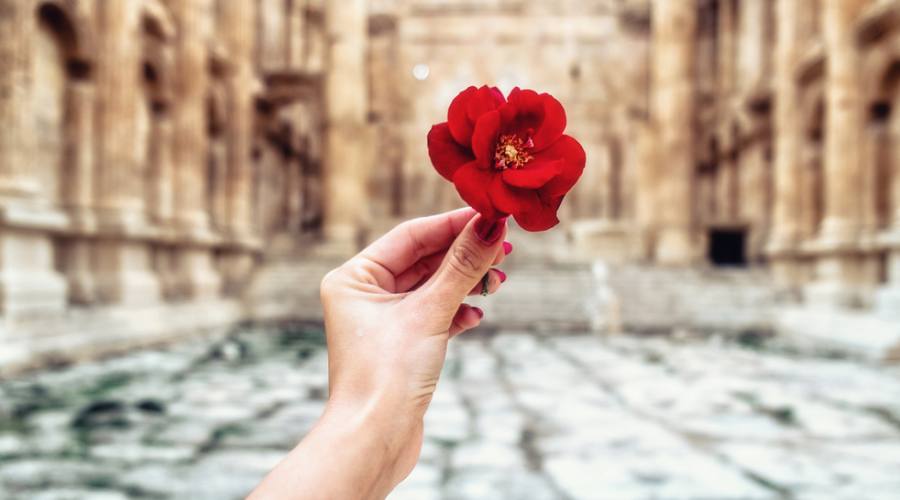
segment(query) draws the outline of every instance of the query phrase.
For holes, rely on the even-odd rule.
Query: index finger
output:
[[[414,219],[402,223],[374,242],[360,253],[360,256],[378,264],[396,276],[406,270],[422,258],[448,248],[465,226],[476,214],[475,210],[467,207],[440,214]]]

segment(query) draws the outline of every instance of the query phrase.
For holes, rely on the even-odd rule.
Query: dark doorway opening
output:
[[[709,241],[708,256],[711,263],[717,266],[743,266],[747,265],[746,258],[745,246],[746,240],[746,230],[742,229],[711,229],[709,235]]]

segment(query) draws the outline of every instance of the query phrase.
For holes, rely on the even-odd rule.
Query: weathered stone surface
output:
[[[736,334],[789,333],[881,359],[897,356],[900,343],[895,311],[900,283],[900,179],[896,173],[896,89],[891,48],[896,37],[895,0],[688,2],[630,0],[473,2],[469,0],[234,2],[212,0],[26,3],[4,0],[0,55],[0,251],[0,371],[7,372],[118,352],[252,319],[319,319],[318,283],[327,270],[401,220],[460,205],[451,185],[433,173],[423,140],[430,125],[443,120],[454,94],[469,84],[495,85],[504,93],[517,86],[550,92],[566,106],[567,131],[580,140],[587,154],[587,167],[560,209],[560,229],[539,235],[513,230],[517,251],[505,262],[513,271],[505,293],[478,300],[490,325],[545,331],[728,331]],[[826,305],[810,322],[780,309],[797,303]],[[742,271],[708,270],[709,264],[751,265]]]
[[[748,498],[848,496],[891,498],[900,461],[900,378],[897,369],[850,360],[796,355],[768,342],[745,345],[726,337],[644,338],[625,335],[600,338],[590,335],[539,336],[514,330],[487,337],[473,332],[452,342],[444,374],[426,418],[424,443],[419,464],[390,498],[439,499],[497,498],[537,499],[654,498]],[[305,333],[250,330],[223,340],[198,341],[0,382],[0,491],[8,498],[116,498],[143,495],[155,498],[242,498],[312,426],[324,407],[319,376],[327,371],[321,341]],[[237,356],[217,357],[230,346],[241,346]]]

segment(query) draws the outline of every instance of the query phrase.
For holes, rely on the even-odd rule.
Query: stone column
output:
[[[0,31],[3,35],[0,39],[0,125],[3,129],[0,133],[0,194],[4,199],[30,195],[36,190],[36,180],[28,177],[29,168],[28,159],[34,146],[33,127],[30,118],[30,94],[33,56],[32,45],[36,30],[34,7],[33,2],[18,0],[0,0]]]
[[[367,27],[366,0],[334,0],[326,3],[326,39],[329,43],[325,81],[325,112],[326,142],[324,174],[324,237],[329,244],[339,246],[348,252],[354,250],[366,201],[366,155],[365,151],[366,113],[367,109],[365,60]]]
[[[63,179],[64,185],[63,203],[69,216],[72,229],[79,235],[93,230],[96,223],[94,215],[95,183],[95,166],[93,145],[95,93],[91,81],[74,80],[67,83],[66,114],[66,169],[68,173]],[[92,243],[88,238],[76,237],[67,244],[63,251],[63,268],[68,280],[70,302],[77,304],[89,304],[96,299],[96,286],[91,257],[92,251]]]
[[[228,146],[228,181],[227,188],[229,231],[234,239],[248,239],[252,232],[252,213],[253,167],[251,159],[251,153],[254,130],[254,108],[253,103],[256,81],[253,64],[256,17],[254,2],[221,2],[220,31],[225,37],[226,48],[233,64],[227,80],[227,98],[226,139]]]
[[[666,174],[658,177],[656,204],[659,222],[654,256],[659,263],[675,265],[689,264],[694,259],[692,211],[692,184],[694,173],[693,134],[694,63],[693,58],[697,17],[695,2],[675,2],[668,0],[653,0],[652,113],[658,140],[658,172],[665,170]]]
[[[104,301],[131,304],[143,304],[155,302],[159,297],[159,282],[151,267],[151,256],[149,246],[134,237],[146,234],[147,229],[144,196],[144,159],[138,156],[136,121],[141,89],[140,74],[141,44],[140,20],[141,2],[137,0],[122,0],[98,3],[98,23],[96,81],[97,103],[95,124],[96,150],[96,208],[101,234],[96,246],[95,262],[97,267],[98,296]]]
[[[862,81],[860,62],[855,36],[855,21],[860,10],[866,4],[865,0],[823,0],[822,16],[825,52],[829,56],[826,71],[826,111],[824,161],[825,212],[817,243],[820,254],[816,267],[816,281],[806,292],[812,303],[851,304],[859,299],[860,286],[865,281],[863,265],[857,247],[861,226],[861,209],[862,149],[865,113],[865,108],[861,91]]]
[[[172,123],[168,116],[155,115],[152,119],[149,158],[151,171],[148,202],[151,218],[159,225],[168,226],[174,215],[174,176],[175,170],[172,155],[172,145],[174,141]]]
[[[37,28],[34,2],[21,0],[0,0],[0,68],[0,210],[2,217],[0,228],[0,314],[7,318],[15,316],[58,312],[65,308],[66,282],[54,269],[54,255],[53,242],[43,223],[59,217],[45,217],[46,210],[40,203],[33,203],[39,186],[31,162],[35,155],[34,123],[32,119],[33,53],[32,48]]]
[[[718,42],[718,46],[719,90],[720,96],[727,96],[734,88],[736,72],[736,48],[737,28],[735,21],[734,3],[731,0],[719,1]]]
[[[717,206],[719,210],[719,215],[718,220],[731,224],[738,222],[739,197],[738,166],[739,160],[733,150],[737,146],[730,144],[726,149],[718,165],[719,173],[717,177]]]
[[[657,211],[655,206],[657,161],[656,156],[656,137],[651,124],[642,122],[636,125],[636,177],[635,218],[638,230],[636,241],[636,254],[641,259],[648,259],[652,258],[655,236]]]
[[[207,208],[207,180],[209,148],[207,102],[210,83],[209,72],[209,45],[212,33],[212,0],[183,0],[172,3],[178,29],[175,51],[175,87],[173,107],[174,159],[175,169],[174,216],[178,233],[183,238],[176,252],[176,266],[178,270],[178,289],[181,294],[196,299],[216,298],[221,292],[222,280],[214,265],[211,243],[210,217]],[[247,2],[226,2],[222,4],[242,4]]]
[[[803,136],[799,89],[794,77],[794,70],[800,54],[801,33],[799,27],[800,17],[804,10],[801,0],[778,0],[775,17],[777,25],[774,76],[774,154],[773,181],[774,202],[772,228],[767,246],[767,252],[771,259],[773,274],[778,284],[789,287],[798,285],[801,277],[800,266],[792,257],[798,243],[800,219],[799,193],[802,188],[800,183],[801,155]]]
[[[227,171],[226,190],[227,236],[235,244],[235,249],[222,258],[226,292],[237,292],[243,289],[253,265],[253,257],[249,247],[256,244],[257,236],[254,232],[253,213],[254,167],[251,156],[254,133],[254,99],[257,83],[254,67],[254,51],[258,23],[256,2],[224,2],[220,5],[219,28],[232,64],[226,83],[227,114],[225,131]]]
[[[97,205],[107,226],[131,226],[144,224],[145,220],[142,179],[142,162],[136,144],[137,139],[136,120],[141,90],[140,73],[141,44],[140,21],[140,0],[124,0],[115,2],[103,2],[99,9],[99,20],[96,76],[97,94],[102,97],[97,100],[97,122],[98,200]]]
[[[760,260],[767,230],[767,212],[770,208],[766,198],[766,175],[767,163],[764,139],[757,134],[741,153],[737,170],[739,191],[738,220],[748,224],[747,240],[745,244],[747,260],[754,263]]]
[[[740,13],[738,17],[740,25],[738,29],[738,56],[736,60],[738,68],[738,82],[744,92],[751,90],[761,83],[761,79],[765,71],[766,55],[766,31],[767,27],[766,10],[769,2],[765,0],[746,0],[739,3]],[[720,2],[720,4],[731,2]]]
[[[208,58],[208,46],[210,39],[210,0],[182,0],[172,3],[178,28],[175,53],[175,86],[173,110],[173,161],[176,166],[175,187],[175,218],[177,227],[184,234],[203,238],[209,230],[209,217],[206,207],[206,175],[208,144],[207,137],[207,96],[209,85]]]
[[[888,228],[881,236],[888,247],[887,266],[887,283],[877,291],[875,298],[875,309],[880,315],[893,319],[900,319],[900,116],[894,114],[891,119],[888,126],[890,150],[888,158],[891,170],[889,177],[891,182],[889,195],[890,199],[891,218]],[[900,95],[894,98],[894,113],[900,113]]]

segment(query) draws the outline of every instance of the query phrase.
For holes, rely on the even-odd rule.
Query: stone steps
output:
[[[522,328],[539,327],[550,327],[567,330],[588,328],[593,315],[591,301],[595,285],[588,265],[564,265],[558,264],[538,265],[532,262],[517,262],[512,258],[503,268],[510,278],[500,293],[489,297],[473,296],[466,302],[483,308],[486,313],[486,325]],[[251,316],[255,320],[301,319],[321,319],[319,284],[326,273],[341,263],[336,260],[306,257],[280,260],[265,264],[256,274],[246,296]]]
[[[598,330],[667,331],[678,328],[723,332],[771,331],[775,304],[785,298],[779,296],[763,269],[683,269],[630,265],[607,266],[601,262],[589,263],[566,258],[564,253],[551,256],[541,253],[541,249],[517,239],[516,249],[501,266],[510,278],[499,293],[489,297],[472,297],[466,302],[484,308],[486,315],[485,326],[550,331]],[[307,256],[280,259],[266,264],[257,273],[247,296],[254,319],[267,320],[282,318],[321,319],[318,289],[320,281],[329,270],[340,264],[339,260]]]
[[[764,270],[754,269],[680,269],[633,265],[623,265],[611,269],[609,273],[609,284],[621,303],[623,321],[629,328],[651,330],[679,327],[726,331],[758,330],[769,330],[776,304],[784,299],[778,293]]]

